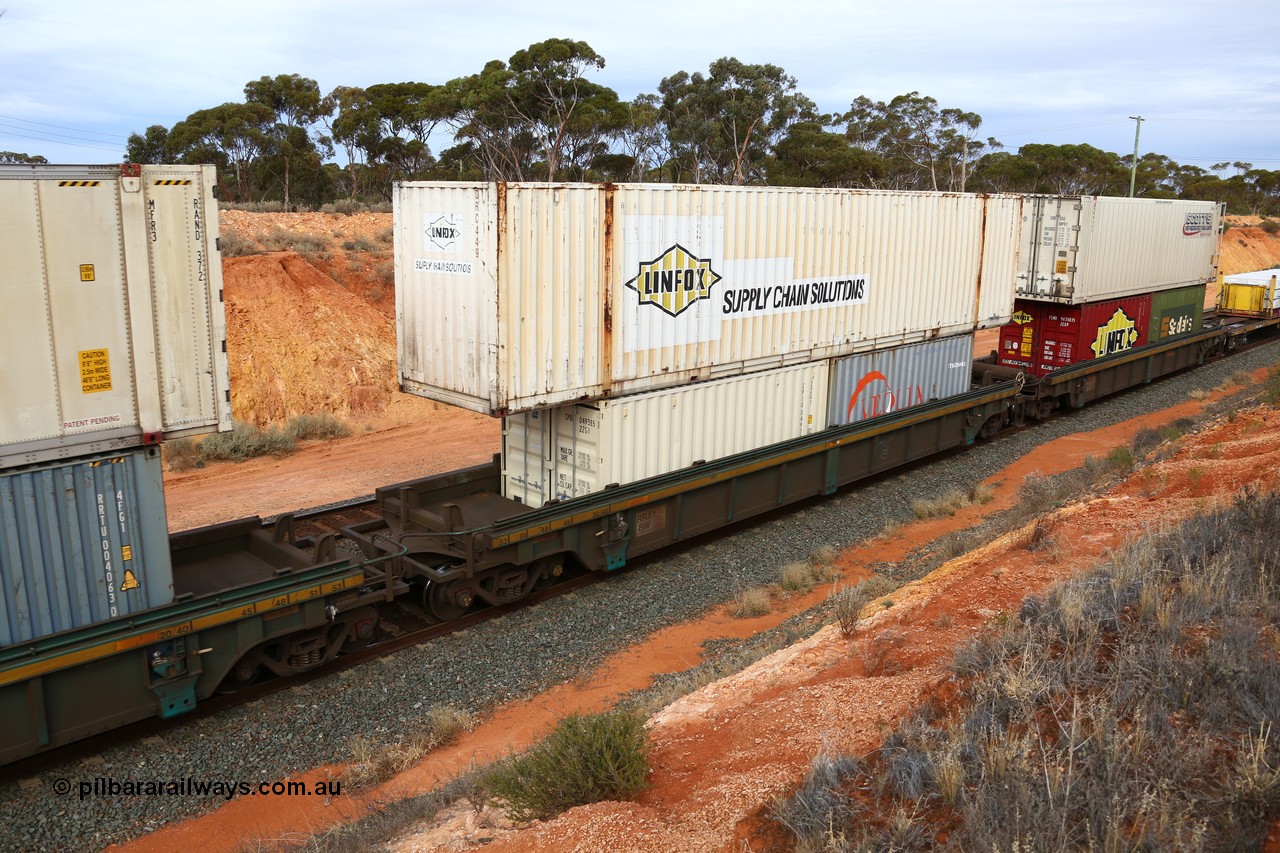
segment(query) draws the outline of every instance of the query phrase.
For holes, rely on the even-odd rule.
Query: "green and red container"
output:
[[[1077,305],[1067,305],[1019,299],[1015,303],[1013,321],[1000,329],[999,364],[1025,370],[1029,375],[1040,376],[1071,365],[1124,351],[1148,343],[1152,317],[1152,294]]]

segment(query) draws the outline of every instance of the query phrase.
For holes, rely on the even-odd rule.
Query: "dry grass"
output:
[[[867,604],[894,591],[898,587],[892,580],[883,575],[875,574],[851,587],[838,587],[833,590],[830,597],[837,622],[844,636],[851,636],[856,633],[861,619],[861,615]]]
[[[762,616],[772,611],[772,602],[768,590],[762,587],[754,587],[747,589],[741,590],[735,594],[731,608],[731,612],[734,618],[752,618]]]
[[[433,751],[456,740],[464,733],[474,728],[474,719],[469,713],[453,708],[437,706],[428,710],[425,729],[400,739],[390,745],[379,745],[369,738],[360,735],[347,742],[351,756],[341,780],[356,789],[374,786],[416,765]]]
[[[864,759],[821,753],[797,794],[774,803],[773,815],[793,834],[797,849],[927,849],[945,832],[947,849],[982,850],[1260,849],[1280,811],[1280,759],[1274,724],[1280,715],[1280,659],[1274,626],[1280,619],[1280,542],[1272,532],[1280,523],[1280,497],[1248,491],[1233,504],[1139,542],[1091,573],[1025,601],[1017,618],[1002,621],[958,651],[952,668],[962,687],[954,705],[920,707]],[[888,629],[866,639],[858,650],[869,673],[893,671],[895,638]]]
[[[915,518],[924,519],[953,516],[960,510],[971,506],[985,504],[994,498],[995,490],[993,486],[978,484],[967,492],[957,489],[948,490],[939,498],[933,500],[923,499],[913,500],[911,506]]]

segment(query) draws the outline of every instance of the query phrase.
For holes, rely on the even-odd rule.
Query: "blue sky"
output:
[[[170,127],[196,110],[243,99],[243,84],[265,75],[296,73],[315,79],[325,93],[337,86],[413,80],[435,83],[479,71],[485,63],[552,36],[585,40],[607,60],[594,79],[630,99],[676,71],[703,71],[719,56],[783,66],[824,112],[844,111],[859,94],[881,101],[913,90],[983,116],[982,135],[997,137],[1010,151],[1025,143],[1087,143],[1122,154],[1133,150],[1136,115],[1144,116],[1140,149],[1206,168],[1216,162],[1247,161],[1262,169],[1280,169],[1280,13],[1273,0],[1202,2],[1135,0],[972,0],[968,4],[938,0],[822,2],[805,0],[614,3],[579,0],[540,3],[487,0],[481,3],[311,0],[221,0],[215,3],[78,0],[0,0],[0,149],[38,154],[60,163],[118,163],[128,134],[158,123]]]

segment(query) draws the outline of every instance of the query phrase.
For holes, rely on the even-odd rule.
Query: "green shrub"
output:
[[[295,232],[284,228],[276,227],[271,232],[257,235],[257,240],[262,246],[264,251],[293,251],[301,255],[322,255],[329,245],[323,237],[305,232]]]
[[[347,251],[368,252],[372,252],[377,251],[377,245],[364,238],[358,237],[354,239],[344,241],[342,244],[343,249]]]
[[[1269,218],[1264,220],[1260,223],[1260,227],[1265,233],[1274,235],[1280,231],[1280,220]]]
[[[395,271],[393,262],[389,260],[385,260],[373,266],[370,272],[370,277],[376,282],[388,285],[393,285],[395,280]]]
[[[264,251],[258,243],[250,238],[245,237],[235,231],[220,232],[219,241],[219,249],[221,256],[225,258],[238,257],[262,253]]]
[[[370,203],[354,199],[346,198],[321,205],[320,212],[333,214],[348,215],[365,212],[384,213],[392,212],[390,203],[380,202]]]
[[[285,433],[273,427],[266,430],[244,422],[235,421],[232,431],[212,434],[203,438],[199,444],[200,456],[206,460],[218,460],[241,461],[263,455],[284,456],[296,449],[294,440]]]
[[[263,213],[278,213],[285,212],[285,208],[282,202],[277,200],[270,201],[218,202],[219,209]]]
[[[348,436],[351,431],[348,425],[327,412],[316,414],[304,414],[296,416],[287,423],[284,432],[294,441],[313,439],[326,440]]]
[[[178,472],[203,467],[204,463],[198,443],[194,438],[182,438],[164,442],[162,446],[162,458],[170,471]]]
[[[1270,372],[1264,384],[1261,398],[1264,403],[1273,407],[1280,407],[1280,368]]]
[[[1132,468],[1136,464],[1136,459],[1132,451],[1127,447],[1120,446],[1112,449],[1107,455],[1106,459],[1107,463],[1113,470],[1120,471],[1124,471]]]
[[[647,787],[649,741],[642,716],[633,712],[614,711],[590,716],[572,715],[564,719],[548,737],[527,752],[502,761],[485,773],[483,783],[492,798],[504,805],[511,818],[517,821],[549,818],[575,806],[604,801],[630,799]]]

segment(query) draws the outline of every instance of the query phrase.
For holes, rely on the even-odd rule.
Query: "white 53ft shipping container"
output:
[[[610,484],[624,484],[816,432],[826,428],[829,363],[824,361],[589,404],[571,405],[509,416],[503,420],[503,496],[537,507],[550,500],[576,497],[595,492]]]
[[[1080,196],[1028,196],[1024,204],[1021,253],[1015,278],[1017,297],[1076,305],[1152,292],[1206,284],[1216,276],[1222,206],[1215,202]]]
[[[216,202],[214,198],[215,174],[212,166],[126,166],[0,166],[0,378],[0,468],[150,443],[161,439],[231,428]]]
[[[394,195],[397,314],[400,380],[403,390],[494,416],[620,396],[909,343],[1001,325],[1011,316],[1022,197],[876,191],[712,186],[409,182],[398,184]]]

